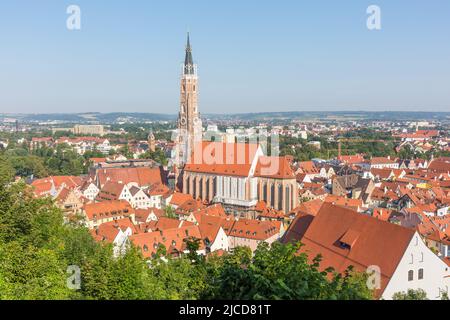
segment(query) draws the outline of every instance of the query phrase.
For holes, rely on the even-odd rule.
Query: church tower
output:
[[[192,49],[190,43],[189,33],[188,32],[185,54],[185,59],[182,70],[180,89],[180,107],[177,124],[178,132],[176,156],[176,166],[181,169],[187,162],[189,160],[192,153],[194,144],[202,140],[202,123],[200,118],[200,114],[198,110],[198,85],[197,66],[193,63]]]
[[[148,143],[149,151],[154,152],[155,152],[156,148],[156,141],[155,137],[153,133],[153,130],[151,130],[148,136]]]

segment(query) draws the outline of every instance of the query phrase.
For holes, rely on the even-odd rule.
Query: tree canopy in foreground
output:
[[[86,228],[63,223],[63,214],[50,199],[37,199],[25,183],[11,183],[12,176],[7,171],[12,169],[4,165],[1,176],[0,193],[0,299],[7,299],[371,299],[372,293],[367,289],[364,275],[349,271],[346,275],[332,274],[331,270],[319,271],[320,258],[316,258],[311,266],[305,254],[296,254],[300,245],[261,244],[253,255],[248,248],[242,247],[222,256],[211,255],[206,258],[195,254],[196,242],[189,243],[190,253],[181,258],[156,258],[147,263],[138,250],[132,247],[121,257],[114,259],[111,246],[95,242]],[[72,274],[67,272],[69,266],[79,266],[81,281],[79,290],[70,289],[67,283]]]

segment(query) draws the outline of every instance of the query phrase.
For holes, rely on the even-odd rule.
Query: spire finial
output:
[[[187,34],[187,38],[186,51],[184,67],[184,74],[194,74],[194,65],[192,55],[192,51],[190,43],[190,35],[188,30]]]

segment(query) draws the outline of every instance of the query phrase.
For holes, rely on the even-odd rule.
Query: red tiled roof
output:
[[[38,179],[34,180],[30,185],[34,187],[34,191],[37,196],[46,195],[51,191],[53,185],[57,191],[58,190],[63,187],[70,189],[75,189],[79,187],[83,184],[83,180],[77,176],[51,176],[46,178]]]
[[[178,253],[186,250],[186,244],[184,240],[188,238],[192,238],[201,239],[201,235],[198,226],[190,225],[189,226],[163,230],[165,231],[158,231],[147,233],[141,233],[130,237],[131,242],[139,248],[140,248],[144,257],[147,258],[151,257],[157,250],[160,245],[164,245],[168,253]],[[205,247],[203,242],[200,242],[200,250]]]
[[[372,217],[379,219],[383,221],[388,221],[393,211],[389,209],[383,208],[374,208]]]
[[[143,222],[145,222],[150,214],[154,213],[158,219],[164,215],[164,210],[156,208],[148,208],[146,209],[135,209],[135,217],[136,221]]]
[[[119,229],[125,232],[129,227],[132,231],[132,234],[136,234],[137,230],[129,218],[124,218],[101,224],[101,225],[94,229],[90,231],[94,238],[98,241],[105,241],[109,243],[113,242],[119,233]]]
[[[450,157],[444,157],[435,159],[433,161],[432,160],[428,167],[428,170],[436,172],[445,173],[446,173],[450,172]]]
[[[226,221],[224,226],[224,230],[228,236],[232,236],[237,237],[258,240],[265,240],[275,235],[280,232],[281,225],[281,221],[264,221],[248,219],[233,220]]]
[[[402,227],[357,213],[351,210],[325,203],[308,228],[302,239],[304,246],[300,251],[308,253],[308,258],[312,259],[319,254],[322,256],[321,268],[333,267],[337,272],[342,273],[351,265],[358,271],[363,272],[371,265],[379,265],[381,272],[381,291],[377,292],[378,296],[382,293],[397,267],[415,232],[414,230]]]
[[[274,157],[262,156],[259,157],[254,176],[259,177],[266,177],[280,179],[295,179],[295,174],[291,167],[290,161],[285,157]]]
[[[313,161],[302,161],[304,162],[299,162],[298,167],[299,165],[299,170],[301,173],[310,174],[317,174],[321,171],[314,165]]]
[[[126,186],[122,183],[115,182],[111,181],[109,181],[105,183],[105,184],[98,194],[96,198],[96,201],[114,200],[118,200],[119,197],[125,187]]]
[[[193,155],[189,163],[185,165],[184,170],[187,171],[219,174],[233,176],[248,176],[250,171],[251,166],[259,146],[258,144],[234,143],[210,142],[203,142],[195,145]]]
[[[58,194],[56,198],[57,201],[60,202],[64,202],[67,198],[69,195],[71,191],[71,190],[67,188],[63,188]]]
[[[147,192],[147,193],[152,196],[164,196],[170,193],[170,188],[163,184],[156,184],[149,188]]]
[[[392,164],[396,163],[396,162],[388,158],[384,157],[374,157],[369,161],[371,165],[382,164]]]
[[[339,158],[337,159],[345,163],[350,164],[356,164],[360,163],[364,161],[364,159],[363,155],[357,154],[359,155],[343,155]]]
[[[107,181],[120,182],[125,184],[134,183],[140,186],[149,186],[155,184],[162,184],[162,177],[161,168],[138,167],[133,168],[102,168],[97,170],[97,175],[100,185],[104,185]]]
[[[170,204],[178,206],[180,206],[184,203],[189,200],[193,200],[193,197],[189,194],[187,194],[179,192],[174,192],[170,201]]]
[[[363,201],[360,199],[350,199],[342,196],[328,195],[325,199],[326,204],[327,203],[331,203],[335,205],[349,208],[353,209],[357,209],[363,207]]]
[[[88,219],[93,221],[94,217],[98,219],[123,215],[124,216],[129,216],[130,214],[134,214],[134,210],[128,202],[124,200],[114,200],[110,201],[106,201],[97,203],[91,203],[83,205],[83,209]]]

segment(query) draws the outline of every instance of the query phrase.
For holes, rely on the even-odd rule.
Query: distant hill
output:
[[[318,111],[301,111],[297,112],[272,112],[252,113],[232,114],[226,115],[220,114],[207,114],[205,116],[211,119],[227,119],[231,120],[235,119],[246,120],[284,120],[295,119],[310,120],[319,119],[324,120],[328,119],[333,120],[339,119],[382,120],[392,120],[396,121],[407,120],[439,120],[450,119],[450,112],[377,112],[355,111],[320,112]]]
[[[176,119],[176,115],[149,113],[122,113],[63,113],[41,114],[4,114],[0,115],[0,118],[16,118],[22,121],[31,122],[58,121],[70,123],[86,123],[90,122],[107,123],[125,122],[128,121],[132,122],[147,121],[172,121]]]
[[[298,112],[273,112],[251,113],[227,114],[203,114],[202,117],[213,120],[233,120],[256,121],[285,120],[299,119],[300,120],[385,120],[402,121],[409,120],[413,121],[420,120],[450,120],[450,112],[400,112],[396,111],[390,112],[343,111],[331,112],[307,111],[300,111]],[[115,112],[117,113],[65,113],[43,114],[0,114],[0,120],[7,118],[16,118],[20,121],[31,122],[35,122],[54,121],[70,123],[97,123],[137,122],[154,121],[176,121],[177,115],[173,114],[139,113]]]

